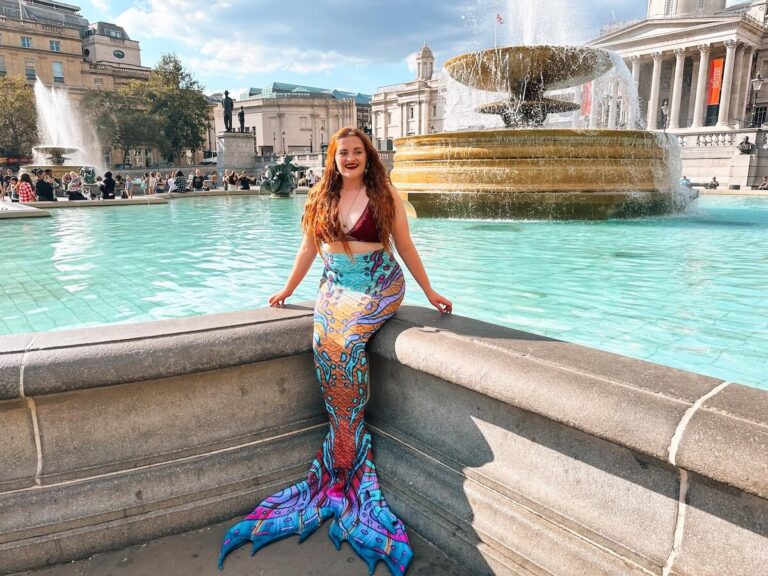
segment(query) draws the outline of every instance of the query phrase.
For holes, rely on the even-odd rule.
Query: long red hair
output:
[[[337,168],[335,157],[341,138],[354,136],[361,140],[366,153],[367,169],[364,175],[364,184],[381,242],[387,251],[391,251],[391,239],[395,217],[395,203],[390,191],[391,185],[384,166],[376,150],[365,133],[358,128],[346,127],[339,130],[330,137],[327,150],[326,165],[322,178],[309,192],[302,220],[302,228],[305,234],[313,236],[318,247],[325,242],[341,241],[347,254],[352,253],[345,235],[342,231],[339,213],[339,204],[342,185],[342,177]]]

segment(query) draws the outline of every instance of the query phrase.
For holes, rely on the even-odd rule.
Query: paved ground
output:
[[[251,558],[249,548],[244,547],[232,552],[228,558],[223,572],[218,572],[216,565],[219,545],[226,530],[236,519],[200,530],[159,539],[125,549],[96,555],[90,559],[22,573],[27,576],[199,576],[207,575],[240,576],[364,576],[368,574],[366,566],[345,542],[338,552],[327,536],[328,523],[299,546],[297,537],[289,538],[266,547]],[[468,574],[445,556],[441,551],[411,532],[409,537],[416,555],[407,576],[464,576]],[[378,562],[375,576],[388,576],[389,572],[383,562]]]

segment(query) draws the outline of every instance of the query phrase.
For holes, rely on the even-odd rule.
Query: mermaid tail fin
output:
[[[413,556],[403,523],[391,512],[382,494],[371,455],[371,436],[366,430],[361,436],[360,448],[355,459],[355,467],[348,475],[329,470],[332,439],[330,434],[311,467],[307,480],[300,482],[265,499],[253,512],[227,532],[219,557],[219,569],[223,569],[224,560],[230,552],[250,541],[253,555],[265,545],[297,533],[302,541],[315,531],[327,518],[334,517],[328,535],[338,550],[345,539],[357,554],[365,561],[372,575],[379,560],[385,562],[393,576],[404,576]]]
[[[333,499],[328,504],[335,504],[335,518],[330,527],[329,536],[338,550],[345,539],[353,549],[368,565],[369,573],[373,575],[377,561],[384,561],[393,576],[403,576],[412,560],[413,555],[403,523],[391,512],[381,491],[370,449],[371,442],[370,435],[366,430],[362,438],[359,465],[348,482],[341,508]]]
[[[301,542],[314,532],[325,520],[333,515],[333,509],[323,505],[327,498],[326,491],[330,476],[321,460],[320,452],[311,466],[307,479],[280,491],[267,498],[250,514],[243,520],[228,530],[220,551],[218,566],[221,571],[227,554],[248,542],[252,543],[251,556],[268,544],[296,534]]]

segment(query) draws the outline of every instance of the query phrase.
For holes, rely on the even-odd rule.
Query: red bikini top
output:
[[[370,200],[364,211],[354,225],[347,234],[347,240],[366,242],[381,242],[373,212],[370,208]]]

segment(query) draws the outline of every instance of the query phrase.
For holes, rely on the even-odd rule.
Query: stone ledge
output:
[[[585,347],[456,316],[443,316],[423,308],[404,306],[393,321],[389,322],[373,341],[371,350],[384,358],[466,388],[664,462],[668,462],[670,443],[682,418],[697,400],[721,384],[720,380]],[[759,495],[768,493],[767,454],[765,447],[768,411],[763,408],[750,411],[744,426],[745,407],[768,402],[765,391],[732,385],[729,396],[723,398],[739,418],[721,414],[721,423],[705,437],[691,437],[689,431],[683,431],[679,465],[699,472],[719,482]],[[704,414],[697,414],[691,424],[696,431]],[[722,431],[729,427],[736,431],[724,442]],[[722,392],[708,401],[705,407],[715,407]],[[721,460],[714,466],[712,461],[718,454]]]
[[[120,198],[116,198],[111,200],[77,200],[71,201],[67,200],[51,201],[40,201],[27,203],[24,205],[40,208],[77,208],[108,207],[134,205],[167,204],[168,200],[163,198],[148,196],[142,196],[140,197],[128,198],[124,199]]]
[[[0,400],[20,396],[21,365],[23,365],[23,392],[28,396],[147,380],[257,362],[306,352],[311,350],[312,310],[302,306],[292,306],[284,309],[266,308],[243,312],[217,314],[146,323],[114,325],[64,331],[0,337]]]

